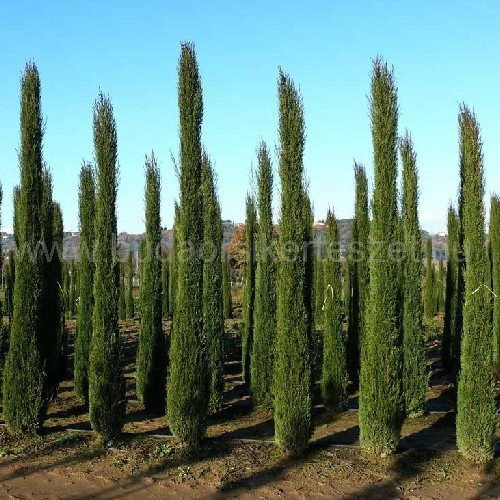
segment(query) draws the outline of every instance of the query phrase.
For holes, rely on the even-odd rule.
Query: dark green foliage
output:
[[[366,308],[369,286],[369,234],[370,228],[368,183],[365,168],[360,164],[355,162],[354,166],[355,182],[355,215],[352,228],[352,237],[348,252],[348,265],[350,269],[349,278],[350,290],[352,295],[348,312],[349,317],[347,347],[347,363],[349,376],[355,387],[359,385],[360,351],[360,344],[366,321]]]
[[[242,378],[246,386],[250,387],[251,381],[251,358],[253,346],[254,328],[255,283],[255,237],[257,221],[257,216],[254,198],[247,194],[246,203],[245,237],[246,259],[244,265],[243,283],[244,285],[243,310],[243,318],[244,328],[242,336]]]
[[[225,248],[222,253],[222,262],[223,284],[223,296],[224,318],[228,319],[232,318],[232,297],[230,269],[230,265],[227,253]]]
[[[324,270],[324,266],[322,256],[318,254],[314,260],[314,307],[314,320],[315,326],[322,327],[324,323],[324,311],[323,309],[325,297]]]
[[[53,241],[55,250],[51,263],[52,267],[51,272],[54,288],[53,293],[54,301],[52,305],[53,323],[54,333],[56,344],[57,380],[62,380],[66,373],[68,357],[68,344],[67,333],[65,325],[63,296],[62,293],[62,269],[63,247],[63,235],[64,231],[62,211],[59,203],[55,202],[52,204],[53,214],[52,220],[53,224]]]
[[[444,325],[442,347],[442,361],[444,369],[448,371],[452,371],[456,376],[458,374],[461,333],[457,324],[457,316],[459,307],[458,298],[459,249],[459,220],[455,209],[450,205],[448,212],[448,259],[446,271],[446,289],[445,306]]]
[[[20,229],[19,213],[21,209],[20,204],[20,186],[16,185],[13,189],[13,226],[15,243],[17,248],[19,248],[19,236],[21,228]]]
[[[493,195],[491,199],[490,224],[490,228],[489,232],[490,236],[492,279],[492,286],[494,294],[493,305],[493,361],[497,378],[500,379],[500,199],[497,195]]]
[[[137,368],[136,379],[137,394],[147,410],[165,410],[165,402],[166,368],[167,359],[166,344],[162,326],[162,270],[161,261],[156,254],[161,245],[160,184],[160,175],[155,155],[146,158],[145,169],[146,180],[145,195],[145,206],[146,238],[141,271],[140,290],[140,323],[137,359],[136,364]]]
[[[486,279],[488,262],[485,233],[484,182],[484,169],[479,126],[475,116],[467,107],[462,105],[459,116],[460,136],[464,180],[463,193],[462,221],[466,261],[465,284],[465,300],[463,312],[463,334],[461,352],[461,367],[458,380],[457,409],[457,443],[459,451],[467,458],[475,462],[483,462],[493,458],[495,446],[495,394],[493,372],[491,309],[491,292]]]
[[[277,331],[275,347],[274,379],[273,384],[274,404],[275,437],[278,444],[290,453],[299,454],[306,448],[312,431],[311,356],[311,294],[312,282],[311,263],[309,259],[305,262],[303,258],[303,248],[311,239],[311,208],[306,190],[303,162],[303,153],[305,141],[305,128],[302,99],[299,92],[289,76],[280,71],[278,83],[279,107],[279,173],[281,181],[281,231],[279,243],[280,258],[277,282]]]
[[[133,319],[135,315],[134,299],[133,294],[134,263],[132,251],[129,251],[128,256],[128,260],[126,270],[126,319]]]
[[[391,250],[393,244],[400,241],[397,183],[397,134],[398,116],[397,93],[393,73],[381,59],[376,59],[373,66],[371,88],[371,115],[374,169],[373,215],[370,231],[371,250],[377,251],[377,258],[370,259],[370,285],[366,326],[361,345],[360,396],[359,425],[361,446],[367,451],[377,455],[392,454],[398,445],[403,415],[402,375],[403,367],[400,313],[400,264],[393,256]]]
[[[125,379],[123,375],[120,333],[118,322],[119,290],[119,265],[116,257],[116,236],[117,232],[116,201],[118,182],[117,149],[117,132],[110,98],[100,93],[94,105],[93,124],[95,156],[97,168],[96,185],[97,183],[95,230],[94,302],[89,375],[89,397],[90,419],[92,427],[103,441],[114,439],[121,433],[125,412]]]
[[[404,251],[403,274],[403,342],[404,354],[403,385],[406,415],[414,417],[423,414],[428,384],[427,362],[422,321],[423,314],[422,307],[422,245],[418,211],[418,172],[416,164],[416,155],[410,135],[407,133],[400,143],[400,150],[403,167],[402,224]]]
[[[202,184],[202,162],[201,129],[203,114],[202,89],[194,45],[185,43],[181,47],[181,53],[178,70],[178,98],[180,117],[179,133],[180,137],[180,155],[179,170],[180,192],[180,212],[175,224],[176,252],[176,291],[174,299],[173,329],[171,334],[170,357],[167,398],[167,413],[170,430],[179,439],[191,447],[198,446],[205,433],[209,396],[209,380],[206,354],[203,344],[203,261],[200,252],[203,241],[203,202],[200,192]]]
[[[273,176],[269,150],[262,140],[257,151],[258,162],[257,181],[258,192],[257,203],[259,220],[258,227],[256,252],[257,262],[255,284],[254,326],[254,339],[252,352],[251,375],[251,392],[254,406],[271,409],[273,400],[272,393],[274,348],[276,333],[276,271],[272,211]]]
[[[325,407],[332,412],[339,412],[345,409],[347,401],[347,386],[348,382],[346,352],[346,339],[342,324],[342,299],[341,295],[342,285],[342,278],[340,258],[340,247],[338,225],[333,213],[329,211],[326,220],[326,231],[325,240],[327,251],[327,256],[324,263],[324,280],[325,288],[324,311],[323,356],[323,363],[321,385],[322,396]]]
[[[350,328],[352,321],[351,322],[353,290],[352,289],[352,249],[349,247],[347,251],[346,259],[344,261],[341,267],[342,271],[342,291],[343,311],[345,316],[348,320],[348,328]]]
[[[9,325],[12,321],[13,311],[13,297],[15,277],[15,268],[14,251],[11,250],[8,257],[9,263],[6,267],[5,278],[5,311],[9,317]]]
[[[161,280],[162,286],[161,290],[162,298],[162,318],[167,319],[169,315],[169,260],[168,255],[166,252],[162,254],[161,269]]]
[[[426,267],[423,302],[424,304],[424,316],[428,319],[432,319],[436,312],[435,270],[432,260],[432,241],[430,237],[426,241]]]
[[[78,304],[74,359],[74,379],[75,393],[87,406],[89,399],[89,360],[92,332],[93,303],[94,305],[93,290],[94,270],[93,253],[94,237],[95,233],[96,197],[95,175],[92,166],[87,163],[83,163],[80,171],[79,192],[79,212],[80,246],[78,268],[79,287],[80,293]]]
[[[445,291],[445,272],[444,263],[441,258],[438,262],[438,268],[435,277],[435,290],[436,296],[435,300],[436,304],[436,312],[440,313],[444,311]]]
[[[4,299],[4,304],[0,303],[0,382],[2,378],[5,359],[6,354],[8,346],[8,332],[7,328],[3,325],[3,316],[5,307],[3,307],[6,301]],[[0,239],[0,273],[3,268],[3,255],[2,242]],[[1,207],[3,194],[2,186],[0,182],[0,229],[1,227]],[[0,401],[2,394],[2,389],[0,385]],[[6,273],[6,279],[8,274],[8,270]],[[7,295],[5,291],[5,298],[7,298]]]
[[[20,250],[16,259],[16,275],[14,287],[14,313],[12,321],[9,351],[6,358],[3,380],[3,416],[10,431],[15,433],[34,432],[40,428],[44,420],[48,398],[44,354],[44,329],[41,324],[43,301],[44,262],[41,249],[36,245],[42,241],[44,225],[42,210],[43,196],[43,165],[42,152],[43,122],[41,110],[41,88],[39,74],[34,63],[28,62],[21,80],[21,122],[20,126],[21,140],[19,156],[20,166],[20,186],[15,204],[15,221],[16,237]],[[25,252],[32,252],[31,259]]]
[[[221,218],[221,212],[216,190],[215,177],[211,163],[206,153],[203,153],[202,168],[202,181],[205,258],[203,268],[203,336],[207,351],[210,382],[209,394],[210,392],[209,407],[212,412],[221,408],[224,386],[224,373],[225,351],[223,296],[223,273],[221,256],[223,233]]]

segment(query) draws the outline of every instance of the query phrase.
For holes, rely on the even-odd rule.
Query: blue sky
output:
[[[305,161],[316,219],[323,218],[331,205],[340,219],[353,215],[353,158],[365,164],[372,180],[372,157],[367,95],[372,58],[381,54],[394,68],[399,91],[400,133],[410,129],[418,155],[421,183],[421,225],[430,231],[445,231],[447,203],[456,198],[458,179],[457,111],[460,101],[473,106],[482,128],[487,195],[500,189],[500,4],[490,1],[310,1],[194,1],[190,2],[95,0],[3,2],[0,12],[0,179],[4,187],[3,228],[12,229],[12,189],[19,179],[17,152],[19,141],[19,81],[26,59],[35,59],[41,75],[43,112],[46,118],[44,156],[54,175],[54,197],[62,204],[66,230],[76,230],[78,173],[83,159],[93,160],[92,107],[100,87],[112,97],[117,122],[120,175],[118,202],[118,230],[143,232],[144,155],[154,149],[162,169],[162,223],[170,227],[178,186],[171,159],[178,152],[177,65],[181,40],[195,41],[204,90],[203,140],[216,165],[223,218],[239,221],[244,219],[244,199],[250,183],[250,166],[255,163],[255,150],[260,139],[266,139],[274,154],[277,135],[277,77],[279,65],[291,75],[303,93],[307,131]],[[279,190],[275,195],[276,215]]]

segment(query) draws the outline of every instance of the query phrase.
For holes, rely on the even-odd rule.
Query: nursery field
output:
[[[34,438],[14,438],[2,427],[0,431],[0,498],[176,498],[180,496],[222,498],[481,498],[498,498],[500,494],[500,461],[498,456],[485,466],[473,465],[457,454],[452,387],[440,364],[440,342],[428,327],[427,350],[431,373],[426,415],[405,421],[398,453],[388,458],[372,458],[360,450],[357,414],[357,394],[350,394],[348,410],[335,417],[329,416],[321,404],[319,393],[315,393],[314,416],[315,429],[308,451],[297,460],[284,455],[273,442],[273,422],[269,413],[252,411],[248,394],[241,383],[241,312],[237,310],[236,319],[226,321],[228,357],[225,367],[225,391],[222,411],[209,416],[207,435],[198,453],[190,453],[171,436],[164,416],[145,413],[135,394],[135,362],[138,328],[136,320],[122,323],[127,391],[127,415],[122,437],[103,448],[95,442],[86,411],[73,394],[73,381],[70,376],[62,382],[57,398],[50,406],[42,434]],[[440,330],[442,320],[437,318],[432,329]],[[69,321],[70,333],[74,334],[74,322]]]

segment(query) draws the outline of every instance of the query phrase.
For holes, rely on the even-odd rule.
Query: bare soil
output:
[[[383,459],[370,457],[360,450],[356,392],[350,395],[349,410],[337,416],[330,416],[321,405],[318,393],[314,410],[315,430],[309,451],[299,459],[286,456],[273,442],[273,422],[270,414],[252,410],[249,398],[241,383],[239,360],[241,320],[227,321],[228,355],[224,404],[221,411],[209,417],[206,441],[196,453],[184,449],[170,435],[165,416],[146,413],[135,395],[134,363],[137,340],[137,322],[123,323],[125,370],[127,381],[127,416],[122,439],[102,447],[96,440],[91,430],[86,410],[74,396],[71,376],[61,384],[59,394],[51,405],[42,434],[33,438],[16,438],[9,435],[4,427],[0,427],[0,497],[21,499],[148,498],[354,498],[461,499],[500,498],[500,460],[498,456],[487,466],[470,465],[456,452],[453,385],[440,366],[440,340],[429,340],[427,345],[431,375],[426,415],[405,421],[399,452],[393,456]],[[69,329],[74,331],[74,321],[68,321]]]

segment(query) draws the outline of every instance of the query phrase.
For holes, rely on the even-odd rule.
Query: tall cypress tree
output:
[[[133,289],[134,267],[134,260],[133,255],[131,250],[129,250],[128,257],[126,272],[126,315],[127,319],[133,319],[135,314],[134,300],[133,295]]]
[[[80,170],[79,193],[79,218],[80,234],[78,272],[80,293],[77,318],[74,359],[74,377],[75,393],[87,406],[89,399],[89,359],[92,334],[92,321],[94,300],[93,296],[94,274],[93,250],[95,233],[96,197],[95,174],[92,166],[88,163],[83,163]]]
[[[281,231],[279,243],[280,260],[277,283],[277,329],[275,355],[273,390],[275,399],[274,404],[275,436],[277,443],[289,452],[296,454],[302,452],[307,446],[312,431],[311,356],[311,282],[310,261],[303,261],[303,245],[309,243],[311,235],[311,209],[305,186],[303,159],[303,153],[305,141],[305,126],[302,99],[291,78],[280,70],[278,84],[279,106],[279,171],[281,182]]]
[[[223,283],[223,296],[224,314],[224,318],[228,319],[232,318],[232,301],[231,288],[230,265],[227,252],[224,248],[222,255],[222,261]]]
[[[43,220],[41,207],[43,200],[43,161],[42,156],[43,122],[41,110],[41,88],[39,74],[35,63],[28,62],[21,80],[21,140],[19,157],[21,177],[15,211],[15,226],[19,252],[16,262],[16,275],[14,287],[14,313],[11,328],[9,351],[6,358],[3,380],[3,415],[9,429],[13,433],[33,432],[40,428],[45,416],[48,395],[46,389],[44,331],[40,321],[42,317],[44,266],[41,249],[35,250],[42,239]],[[26,255],[26,251],[33,252],[30,258]]]
[[[495,394],[493,372],[491,309],[491,293],[486,278],[488,262],[485,234],[484,181],[484,168],[479,125],[474,114],[463,104],[460,110],[459,121],[464,180],[463,187],[463,231],[466,262],[465,285],[465,300],[463,312],[463,334],[461,352],[461,366],[458,381],[457,408],[457,442],[459,450],[464,456],[475,462],[483,462],[493,458],[495,445]]]
[[[399,440],[403,414],[402,381],[402,340],[400,320],[400,292],[399,287],[400,265],[391,253],[391,244],[400,241],[397,183],[397,134],[398,116],[397,91],[393,73],[381,59],[376,59],[373,66],[371,88],[371,118],[374,161],[373,217],[371,223],[370,240],[379,257],[370,260],[370,285],[367,323],[362,342],[360,380],[360,406],[359,417],[361,446],[369,452],[378,455],[394,453]]]
[[[273,175],[269,149],[263,140],[259,145],[257,152],[258,165],[257,178],[258,195],[257,202],[259,219],[258,226],[256,256],[257,262],[255,284],[254,335],[251,369],[251,390],[254,406],[272,409],[272,385],[273,375],[274,345],[276,333],[276,272],[272,215]]]
[[[493,195],[491,199],[490,222],[490,228],[489,232],[490,238],[492,275],[492,280],[494,296],[493,303],[493,360],[497,379],[500,379],[500,199],[498,195]]]
[[[7,301],[8,303],[7,289],[6,285],[8,281],[8,269],[5,273],[4,298],[3,305],[0,301],[0,382],[2,378],[6,352],[7,352],[8,342],[7,336],[8,330],[4,327],[3,320],[3,316],[6,308],[5,305]],[[4,269],[3,264],[3,254],[2,241],[0,241],[0,273]],[[2,185],[0,182],[0,229],[1,227],[1,207],[3,195]],[[2,396],[2,388],[0,384],[0,400]]]
[[[57,367],[54,368],[57,373],[57,380],[62,380],[66,373],[68,354],[68,341],[65,323],[63,297],[61,292],[62,288],[62,269],[64,229],[62,211],[60,204],[54,201],[52,205],[53,214],[52,218],[53,224],[53,238],[54,250],[51,262],[52,267],[51,271],[54,289],[53,295],[54,299],[53,310],[54,338],[56,342],[56,347],[55,351]]]
[[[458,250],[459,240],[459,220],[456,210],[450,205],[448,212],[448,220],[447,224],[448,234],[448,260],[446,270],[446,287],[444,325],[442,347],[442,362],[445,370],[455,372],[458,368],[459,345],[461,337],[461,333],[458,329],[457,323],[458,297],[458,278],[459,254]]]
[[[185,42],[182,46],[178,70],[178,98],[180,117],[180,160],[179,169],[180,191],[180,205],[179,218],[176,222],[175,231],[179,253],[175,258],[177,279],[174,307],[173,326],[170,349],[170,364],[167,397],[167,412],[169,427],[177,438],[192,447],[197,447],[205,432],[209,397],[209,381],[206,355],[203,344],[203,262],[200,254],[203,238],[203,201],[199,193],[202,183],[202,162],[201,129],[203,114],[202,88],[194,45]]]
[[[426,267],[424,291],[424,295],[423,299],[424,305],[424,314],[427,319],[432,319],[434,316],[436,311],[435,290],[435,270],[432,261],[432,239],[428,238],[426,241]]]
[[[352,297],[350,303],[349,314],[347,349],[347,358],[349,377],[356,388],[359,382],[360,352],[360,344],[364,327],[366,323],[366,308],[369,285],[369,233],[370,229],[368,183],[365,168],[356,161],[354,165],[355,185],[355,215],[353,223],[351,241],[349,250],[350,276],[350,281]]]
[[[426,360],[426,354],[422,323],[422,284],[421,280],[422,272],[422,245],[418,211],[418,172],[416,164],[416,156],[411,137],[408,133],[401,139],[400,150],[403,168],[402,223],[404,250],[403,277],[403,339],[404,357],[403,384],[406,415],[411,416],[417,416],[423,414],[425,405],[428,382]]]
[[[224,385],[224,373],[225,351],[223,295],[223,273],[221,256],[223,232],[220,206],[216,190],[216,181],[212,165],[208,155],[204,151],[202,163],[202,178],[203,210],[205,257],[203,267],[203,334],[208,356],[208,365],[210,381],[210,394],[209,407],[212,412],[221,408]]]
[[[347,386],[348,382],[346,352],[346,339],[342,324],[342,305],[341,288],[342,276],[340,260],[341,256],[338,225],[333,213],[328,211],[326,222],[326,238],[327,257],[324,264],[324,280],[325,288],[324,311],[323,356],[323,364],[321,384],[322,397],[325,407],[332,412],[339,412],[345,408],[347,400]]]
[[[257,216],[254,198],[247,194],[246,203],[245,237],[246,255],[246,260],[244,264],[244,273],[243,277],[244,283],[243,314],[243,318],[244,328],[242,338],[242,378],[246,386],[250,386],[251,370],[251,360],[254,332],[254,316],[255,294],[255,242],[256,222]]]
[[[95,236],[94,302],[89,374],[89,397],[90,419],[93,428],[103,441],[113,439],[121,433],[125,411],[125,382],[122,366],[122,356],[118,318],[119,286],[119,265],[116,257],[116,236],[117,232],[116,199],[118,185],[117,136],[112,104],[108,96],[100,93],[94,105],[93,125],[95,156],[97,167],[97,183]]]
[[[140,322],[136,380],[137,380],[137,393],[147,410],[164,410],[165,406],[166,358],[166,346],[162,323],[162,275],[161,262],[156,253],[161,244],[160,187],[160,173],[154,153],[146,158],[145,169],[146,180],[145,195],[145,210],[146,232],[145,251],[140,283]]]

